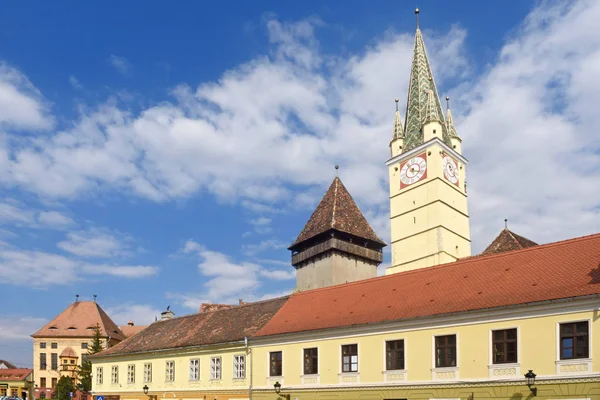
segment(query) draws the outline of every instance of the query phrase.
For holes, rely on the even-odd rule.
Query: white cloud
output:
[[[160,318],[161,311],[153,306],[145,304],[125,303],[113,306],[108,306],[104,309],[107,313],[116,324],[120,326],[126,325],[129,321],[133,321],[135,325],[148,325],[154,321],[156,316]]]
[[[197,256],[200,260],[198,267],[200,274],[206,278],[203,287],[202,295],[191,293],[168,293],[166,297],[174,299],[187,308],[197,309],[203,303],[236,303],[241,297],[246,301],[252,301],[260,298],[258,292],[264,282],[259,278],[265,278],[271,280],[287,280],[295,278],[295,272],[280,270],[267,269],[256,263],[243,261],[238,263],[233,260],[227,255],[219,252],[208,250],[205,246],[194,241],[190,240],[185,245],[182,251]]]
[[[13,315],[5,313],[3,316],[3,322],[0,326],[0,343],[2,343],[2,359],[8,360],[20,368],[31,368],[33,359],[32,348],[32,344],[30,335],[37,331],[47,323],[47,319],[35,317]]]
[[[122,74],[127,74],[129,71],[131,66],[129,61],[126,58],[112,54],[110,54],[108,62],[109,60],[110,65],[116,69],[116,70]]]
[[[79,90],[83,89],[83,85],[80,82],[74,75],[70,75],[69,78],[69,82],[73,88]]]
[[[122,235],[117,236],[105,229],[93,228],[85,231],[80,231],[68,233],[67,240],[61,241],[56,245],[63,250],[81,257],[102,257],[107,258],[125,255],[129,252],[129,243],[130,239]]]
[[[10,128],[33,130],[43,130],[50,129],[53,125],[53,119],[49,112],[49,106],[37,88],[28,80],[26,76],[16,69],[0,62],[0,111],[0,129],[4,126]],[[0,151],[2,144],[0,139]]]
[[[157,274],[158,268],[153,266],[96,265],[49,252],[24,250],[13,247],[0,247],[0,279],[3,283],[17,285],[25,285],[31,287],[45,287],[55,285],[66,285],[80,281],[87,276],[108,276],[124,278],[141,278]]]
[[[276,249],[285,249],[286,245],[280,241],[276,239],[268,239],[254,244],[246,244],[242,246],[242,251],[247,255],[255,255],[263,252],[267,250]]]
[[[68,227],[75,224],[73,220],[67,216],[59,212],[55,211],[43,211],[38,213],[38,222],[42,225],[52,227],[59,229]]]
[[[316,19],[290,23],[272,20],[267,22],[271,52],[225,72],[217,82],[205,82],[194,89],[182,83],[172,92],[176,99],[135,113],[121,109],[117,102],[108,102],[92,112],[86,112],[68,129],[33,141],[22,139],[16,147],[14,136],[7,136],[5,155],[0,151],[0,181],[52,198],[70,198],[115,190],[160,202],[189,196],[205,190],[224,201],[236,202],[257,213],[269,213],[314,204],[334,176],[332,164],[339,163],[341,178],[383,239],[388,238],[388,175],[384,163],[388,156],[395,97],[406,98],[414,35],[388,32],[361,52],[347,56],[325,54],[319,49]],[[467,32],[456,26],[447,31],[425,31],[425,38],[440,94],[452,94],[455,118],[469,164],[469,202],[474,250],[479,250],[498,233],[506,216],[513,230],[542,242],[598,231],[598,143],[596,138],[595,97],[599,88],[595,74],[600,68],[600,29],[595,22],[600,16],[600,3],[571,2],[555,4],[542,3],[508,39],[496,61],[486,66],[483,76],[474,76],[464,45]]]
[[[270,233],[274,230],[273,229],[271,225],[273,219],[262,216],[257,218],[250,220],[250,224],[254,226],[254,232],[258,233],[259,234],[266,234]]]

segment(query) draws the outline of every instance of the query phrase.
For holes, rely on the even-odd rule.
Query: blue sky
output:
[[[0,285],[6,306],[0,326],[0,357],[22,365],[31,365],[31,343],[27,337],[79,296],[87,300],[97,293],[99,302],[118,323],[149,324],[168,304],[179,315],[194,312],[201,303],[259,299],[289,292],[294,288],[294,273],[286,247],[293,241],[335,175],[333,165],[341,164],[340,176],[382,239],[389,241],[387,170],[385,166],[392,129],[395,96],[405,103],[415,25],[414,6],[391,1],[349,2],[180,2],[175,6],[157,2],[72,2],[5,5],[0,17]],[[598,232],[600,227],[598,185],[600,169],[596,103],[600,65],[600,5],[595,2],[420,2],[421,26],[441,97],[450,94],[454,118],[468,160],[468,189],[474,252],[481,251],[501,229],[505,217],[514,231],[542,243]]]

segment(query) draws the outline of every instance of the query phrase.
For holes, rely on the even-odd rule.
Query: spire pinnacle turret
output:
[[[438,121],[443,122],[443,113],[438,94],[426,53],[422,34],[418,24],[419,9],[414,11],[417,17],[417,24],[415,38],[414,51],[410,77],[405,124],[405,130],[404,134],[405,144],[403,151],[407,151],[423,143],[424,140],[422,128],[425,123],[431,121]],[[442,123],[442,140],[450,145],[449,137],[444,123]]]
[[[393,136],[392,140],[403,138],[404,133],[403,128],[401,121],[401,118],[398,106],[399,99],[397,97],[395,100],[396,105],[395,118],[394,123]]]
[[[446,128],[448,132],[449,138],[458,137],[458,135],[454,124],[452,115],[450,110],[449,103],[450,98],[447,95],[446,100],[447,104],[446,121]]]

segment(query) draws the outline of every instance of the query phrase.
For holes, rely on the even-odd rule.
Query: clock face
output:
[[[424,178],[426,178],[427,166],[425,153],[421,154],[423,155],[416,156],[410,159],[403,164],[401,168],[400,173],[401,188],[405,187],[419,181]]]
[[[443,169],[444,177],[449,181],[454,184],[458,186],[459,178],[459,173],[457,164],[455,160],[448,156],[444,156],[442,162],[443,160]]]

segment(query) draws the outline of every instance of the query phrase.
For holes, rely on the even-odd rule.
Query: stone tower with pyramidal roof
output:
[[[336,177],[295,241],[289,248],[292,252],[292,265],[297,269],[296,282],[297,290],[308,290],[375,277],[377,273],[377,267],[382,261],[382,248],[386,245],[376,234],[341,181],[339,177]]]

